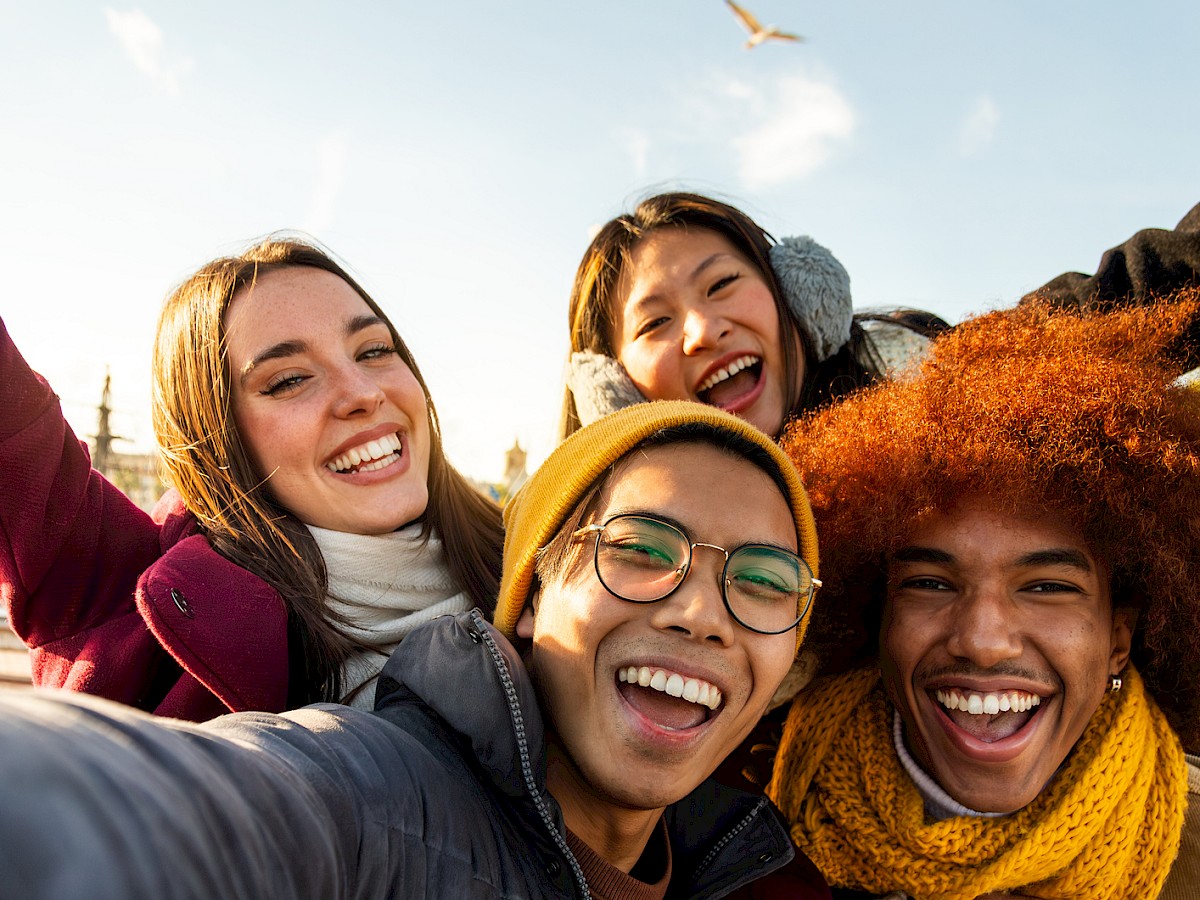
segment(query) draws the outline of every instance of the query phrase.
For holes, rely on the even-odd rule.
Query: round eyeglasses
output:
[[[731,551],[712,544],[692,541],[684,531],[669,522],[647,515],[619,514],[602,523],[582,527],[572,535],[578,538],[594,533],[596,537],[594,560],[597,577],[608,591],[623,600],[642,604],[666,599],[683,583],[690,569],[694,548],[707,547],[725,555],[721,584],[724,604],[735,621],[749,630],[764,634],[781,634],[795,627],[805,614],[820,583],[807,564],[797,553],[765,544],[745,544]]]

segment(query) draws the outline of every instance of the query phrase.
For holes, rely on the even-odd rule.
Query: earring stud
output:
[[[1113,693],[1118,692],[1122,689],[1123,684],[1123,680],[1119,677],[1115,675],[1110,676],[1109,692]]]

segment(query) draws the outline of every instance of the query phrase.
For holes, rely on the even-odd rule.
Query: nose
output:
[[[1005,660],[1019,657],[1022,647],[1016,607],[1002,590],[986,587],[968,593],[950,611],[950,635],[946,649],[956,657],[968,660],[983,668],[989,668]]]
[[[712,641],[721,646],[728,646],[733,643],[737,626],[725,606],[721,586],[721,580],[725,559],[722,553],[700,544],[693,551],[692,564],[678,588],[667,598],[651,605],[651,622],[656,628],[685,634],[699,641]]]
[[[683,353],[690,355],[716,346],[719,342],[731,329],[727,320],[713,311],[702,306],[695,306],[688,310],[684,318],[683,339]]]
[[[383,403],[386,397],[382,388],[370,373],[355,365],[351,364],[340,368],[332,374],[334,401],[334,414],[339,417],[346,418],[374,413]]]

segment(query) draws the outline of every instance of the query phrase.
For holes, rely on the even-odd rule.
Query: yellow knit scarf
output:
[[[881,892],[904,890],[920,900],[972,900],[989,891],[1017,890],[1038,898],[1130,899],[1158,897],[1178,849],[1186,800],[1186,764],[1178,739],[1130,665],[1122,691],[1106,695],[1071,755],[1045,790],[1023,810],[998,818],[961,817],[926,823],[922,798],[896,758],[891,726],[892,707],[882,691],[877,669],[861,670],[815,682],[795,699],[787,720],[768,793],[790,821],[793,840],[812,859],[832,885]]]

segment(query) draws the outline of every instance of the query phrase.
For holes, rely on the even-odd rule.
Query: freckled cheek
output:
[[[298,466],[304,448],[311,449],[314,443],[295,422],[277,418],[241,414],[235,413],[235,419],[243,445],[259,476],[264,477],[270,472],[277,470],[283,472]]]

